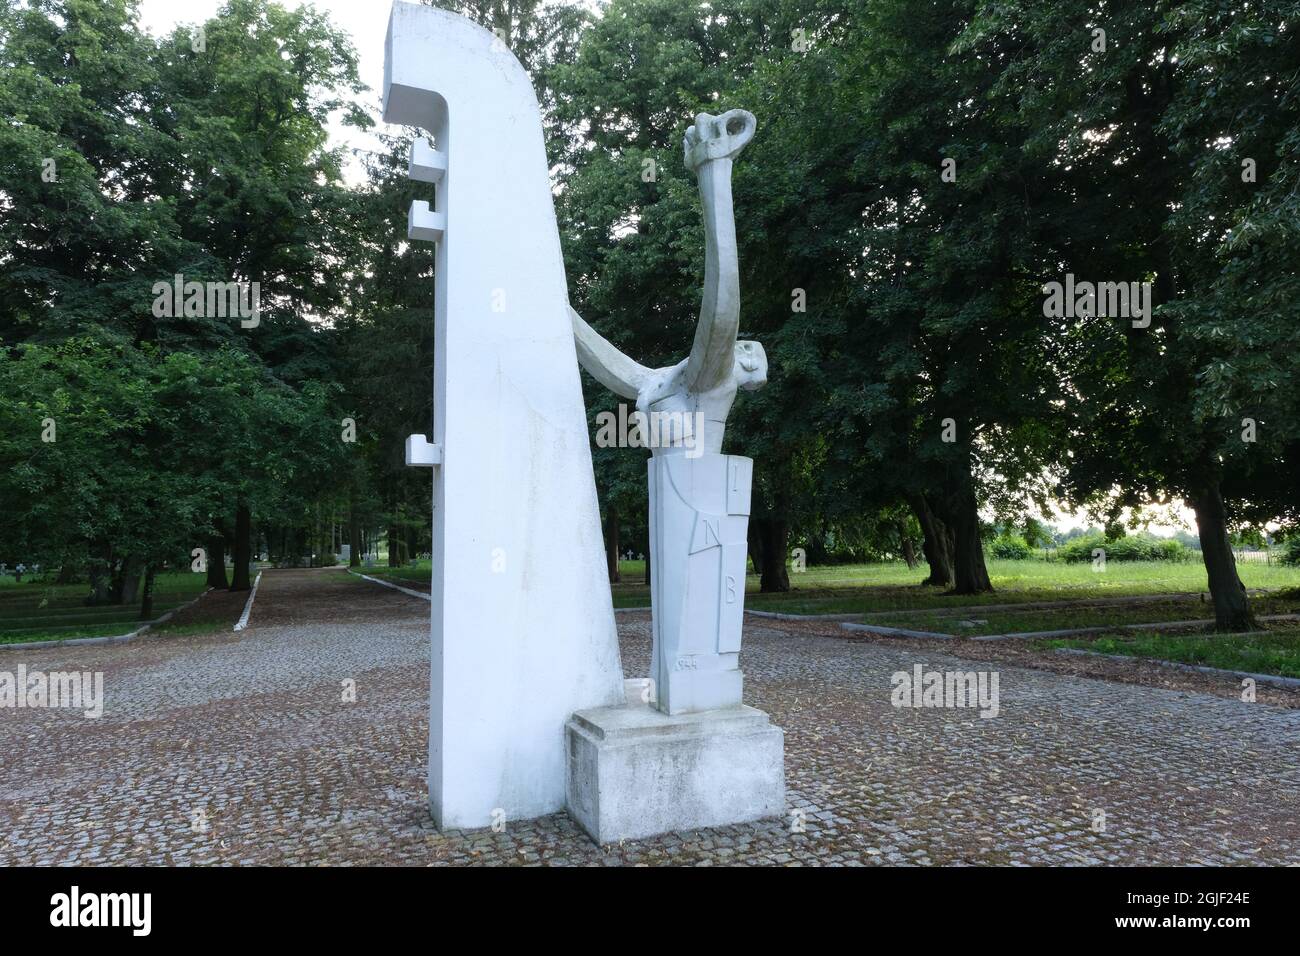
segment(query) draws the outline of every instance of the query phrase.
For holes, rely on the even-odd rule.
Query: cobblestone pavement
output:
[[[982,666],[1003,669],[1021,667],[1065,676],[1115,681],[1189,693],[1204,693],[1240,701],[1243,694],[1242,678],[1229,671],[1194,672],[1162,666],[1157,662],[1140,658],[1115,659],[1102,655],[1063,655],[1032,640],[981,641],[966,639],[927,639],[880,635],[858,631],[845,631],[838,622],[804,619],[782,622],[782,628],[794,634],[827,636],[846,641],[885,645],[895,652],[924,660],[936,655],[983,662]],[[1253,689],[1258,703],[1300,710],[1300,689],[1276,686],[1260,682]]]
[[[65,710],[0,710],[0,863],[473,864],[1244,864],[1300,862],[1300,712],[1203,694],[1114,683],[999,664],[1000,714],[986,721],[971,710],[898,708],[890,704],[890,674],[914,667],[976,671],[986,665],[914,648],[848,641],[750,619],[743,654],[747,701],[768,711],[786,733],[788,808],[784,819],[597,848],[562,814],[484,831],[436,832],[425,808],[427,602],[332,571],[266,573],[248,631],[0,655],[0,670],[103,670],[106,714],[96,721]],[[618,615],[627,673],[644,673],[648,658],[648,614]],[[356,703],[342,702],[344,680],[356,680]]]

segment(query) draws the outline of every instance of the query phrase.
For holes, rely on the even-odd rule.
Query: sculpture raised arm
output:
[[[700,423],[688,435],[654,447],[655,453],[677,453],[692,448],[715,454],[721,452],[726,420],[738,389],[756,389],[766,383],[767,361],[761,344],[752,341],[736,342],[739,320],[739,279],[731,184],[732,160],[754,135],[756,120],[744,110],[733,110],[720,116],[699,113],[684,139],[686,165],[697,176],[704,214],[706,267],[699,319],[690,357],[665,368],[647,368],[622,353],[569,308],[579,363],[596,379],[622,397],[635,399],[639,410],[649,415],[690,415]]]
[[[735,358],[734,351],[739,324],[740,300],[737,253],[731,184],[732,160],[753,137],[756,127],[755,117],[747,111],[736,109],[717,116],[701,112],[684,136],[685,164],[697,177],[704,215],[705,253],[705,278],[696,333],[684,377],[687,389],[692,392],[706,391],[715,387],[731,375]]]

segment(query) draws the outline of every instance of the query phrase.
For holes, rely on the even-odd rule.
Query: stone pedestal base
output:
[[[644,704],[577,711],[567,723],[567,811],[598,844],[643,838],[667,832],[738,823],[782,815],[784,811],[784,758],[782,729],[772,725],[765,712],[743,705],[718,710],[670,716]]]

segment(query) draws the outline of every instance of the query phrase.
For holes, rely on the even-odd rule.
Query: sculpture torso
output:
[[[705,223],[705,281],[696,333],[689,358],[670,367],[651,370],[618,351],[570,309],[578,358],[588,372],[619,395],[634,399],[651,432],[652,457],[648,463],[652,597],[652,674],[660,710],[676,715],[741,705],[743,676],[739,668],[752,460],[721,454],[726,420],[739,388],[756,389],[766,382],[766,356],[758,342],[737,341],[740,299],[738,266],[730,178],[733,158],[754,135],[754,116],[735,109],[718,117],[700,113],[684,141],[686,167],[697,175]]]
[[[721,453],[727,416],[734,401],[739,385],[735,375],[727,376],[719,385],[704,391],[689,391],[684,380],[688,361],[684,360],[671,368],[656,370],[652,385],[638,396],[637,409],[651,416],[672,416],[678,412],[688,421],[700,421],[704,432],[688,446],[680,442],[652,447],[652,454],[691,453]]]
[[[759,342],[737,340],[740,301],[737,253],[731,190],[732,161],[753,136],[755,117],[742,110],[734,110],[717,117],[701,113],[684,136],[685,165],[697,175],[705,221],[705,281],[697,330],[690,357],[673,366],[656,370],[643,366],[621,353],[570,310],[580,362],[587,371],[620,396],[636,399],[637,409],[650,417],[653,428],[655,415],[681,416],[690,422],[701,421],[702,436],[677,434],[672,442],[653,446],[653,454],[721,453],[727,417],[739,388],[754,389],[766,384],[766,356]]]

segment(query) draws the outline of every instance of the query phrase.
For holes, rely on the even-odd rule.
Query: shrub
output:
[[[1107,541],[1102,534],[1084,535],[1071,540],[1058,550],[1058,556],[1066,562],[1075,563],[1093,560],[1093,550],[1100,548],[1104,550],[1107,561],[1169,561],[1182,562],[1192,560],[1194,552],[1177,540],[1158,538],[1145,533]]]
[[[1184,562],[1196,559],[1196,552],[1181,542],[1175,539],[1156,539],[1156,560],[1162,560]]]
[[[1295,565],[1300,566],[1300,533],[1293,536],[1284,542],[1281,557],[1281,562],[1286,565]]]
[[[1013,534],[1003,534],[993,540],[990,546],[990,552],[994,558],[1008,560],[1024,560],[1032,557],[1032,549],[1022,536]]]
[[[1098,533],[1092,533],[1076,537],[1062,544],[1057,551],[1057,556],[1062,560],[1069,563],[1076,563],[1092,560],[1092,553],[1095,548],[1103,547],[1105,543],[1104,535]]]

